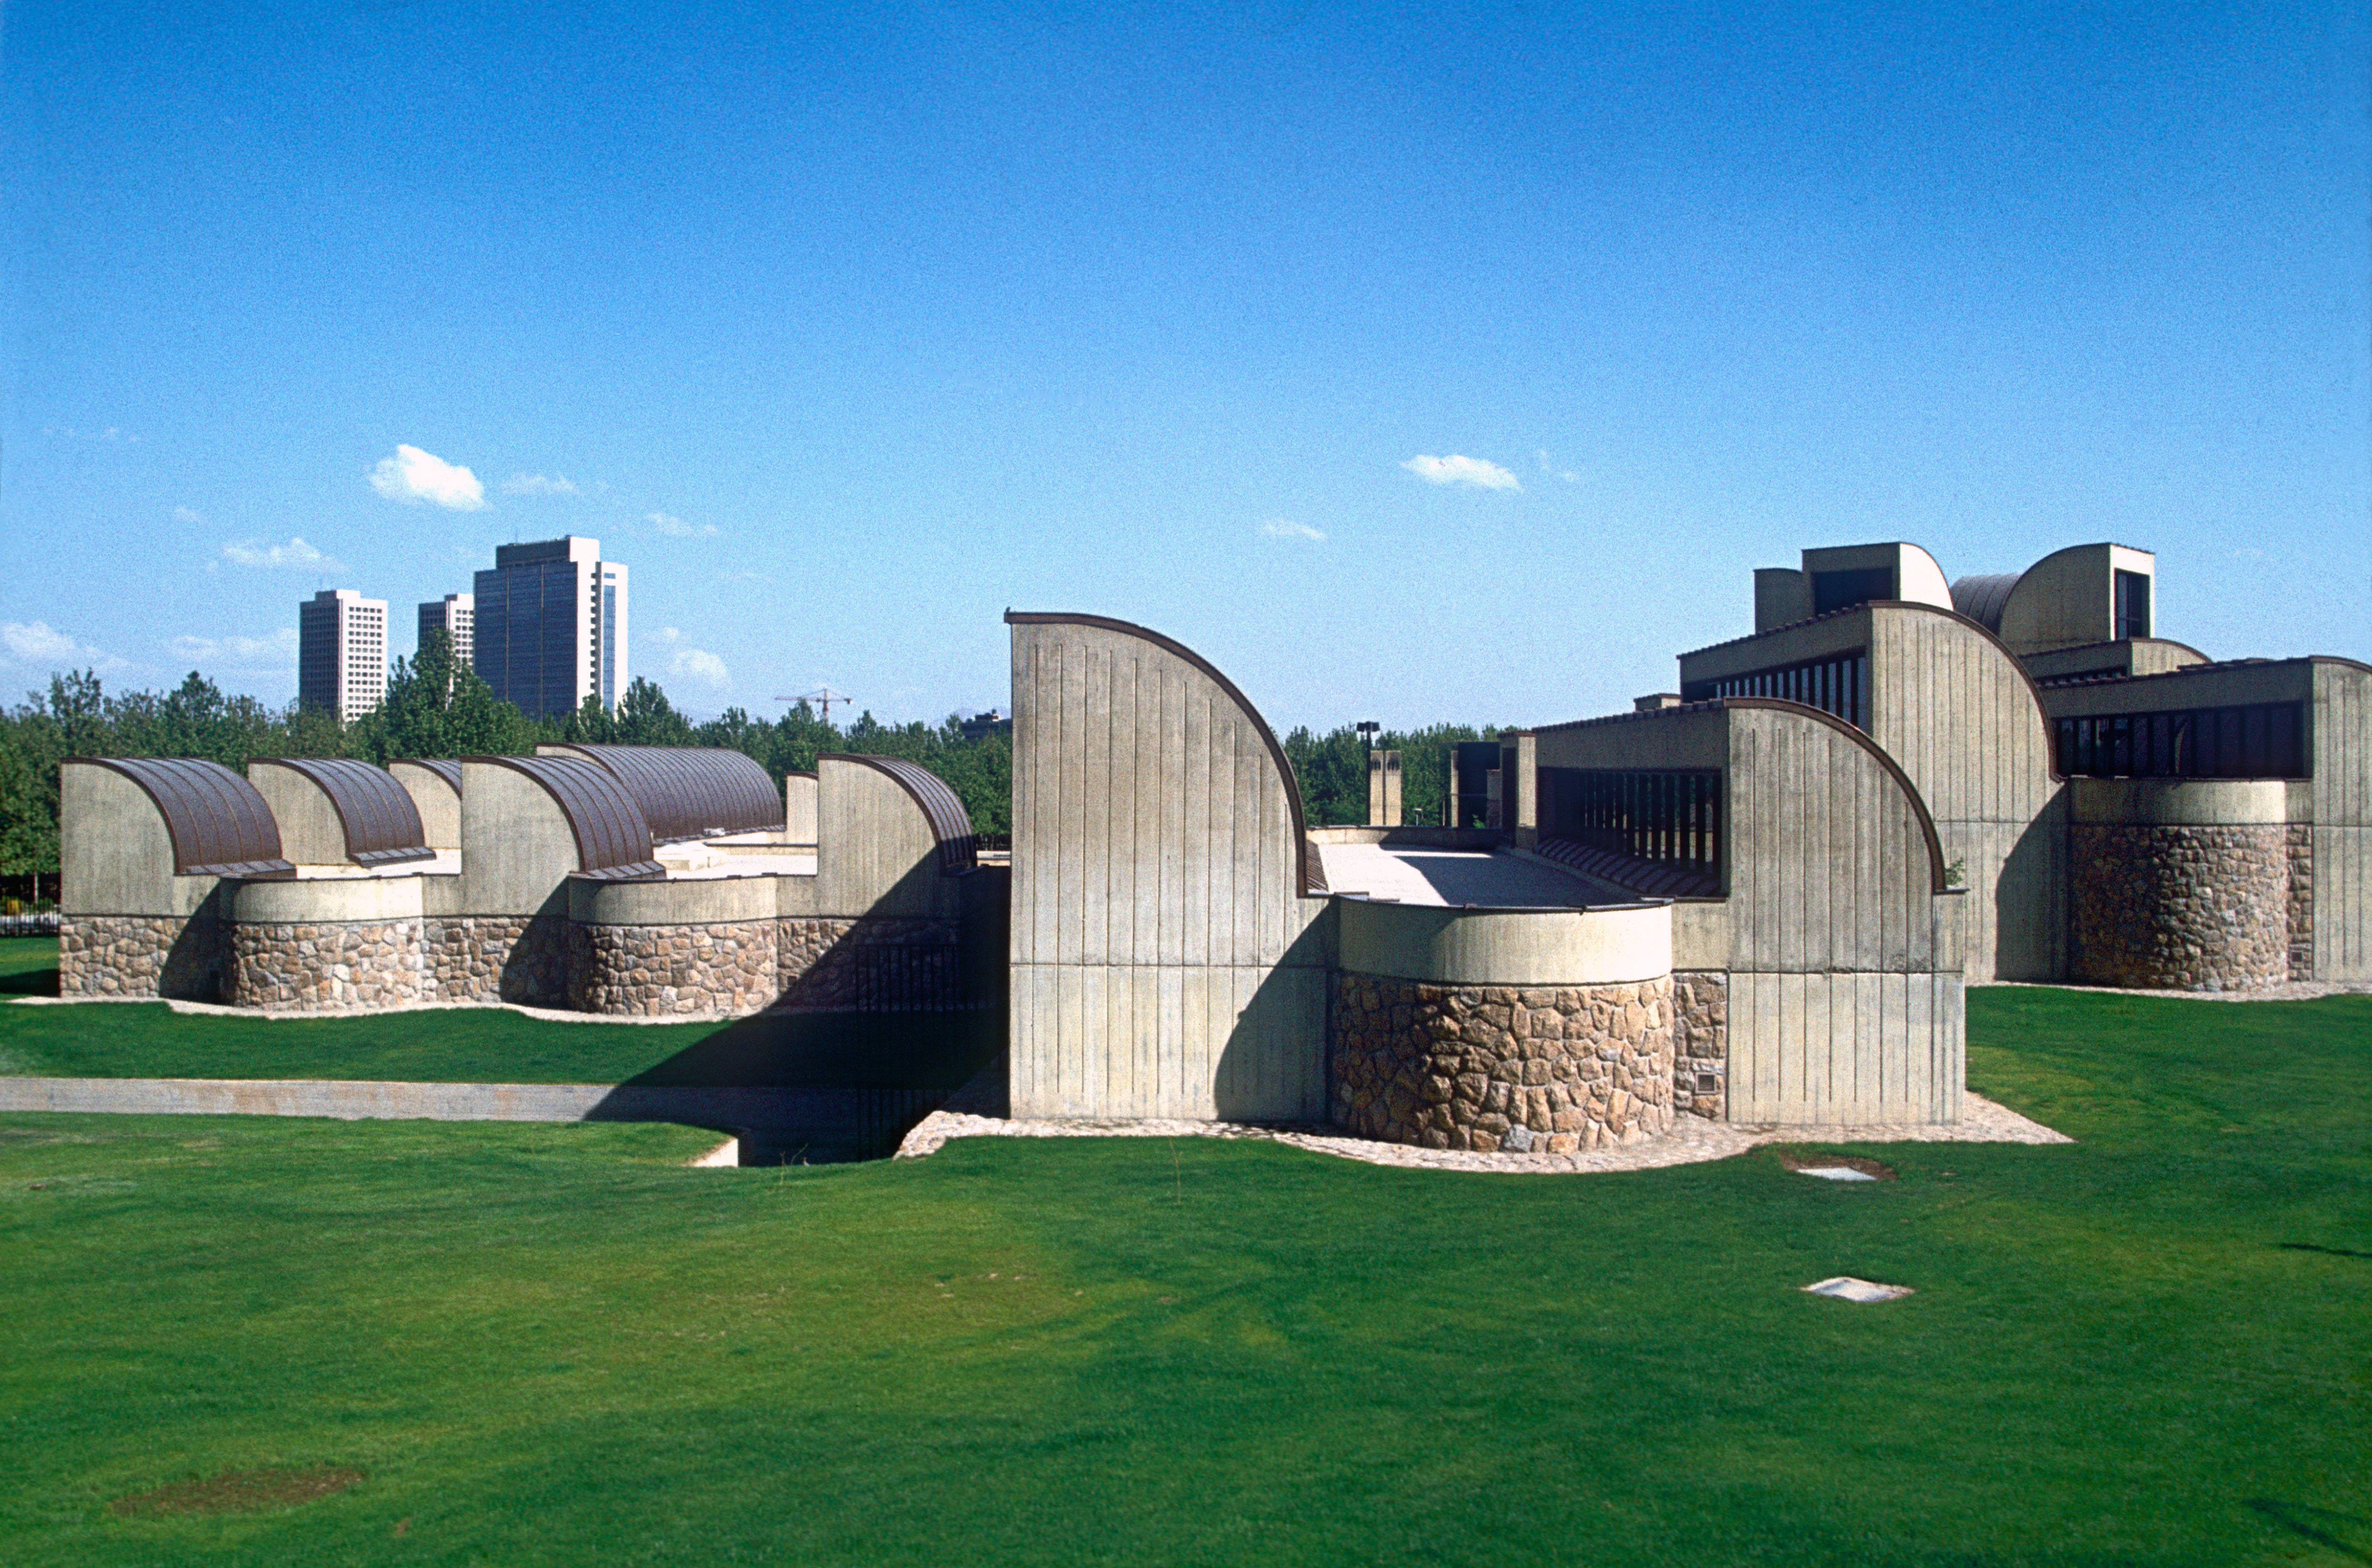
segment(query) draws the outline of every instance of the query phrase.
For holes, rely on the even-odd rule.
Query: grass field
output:
[[[160,1003],[47,1007],[0,1005],[0,1075],[370,1079],[416,1081],[952,1088],[961,1086],[1002,1044],[1002,1019],[993,1015],[793,1015],[680,1025],[557,1022],[490,1008],[337,1018],[178,1016]],[[12,994],[56,994],[54,939],[0,939],[0,1001]]]
[[[2371,1561],[2372,999],[2238,1005],[1997,989],[1971,994],[1972,1086],[2076,1136],[2076,1146],[1862,1145],[1901,1179],[1844,1186],[1790,1175],[1771,1152],[1712,1165],[1589,1178],[1482,1177],[1366,1167],[1278,1147],[1192,1141],[959,1141],[926,1162],[762,1171],[681,1168],[708,1135],[669,1127],[358,1124],[258,1120],[0,1116],[0,1561],[14,1563],[560,1562],[2333,1563]],[[1915,1285],[1903,1301],[1854,1307],[1796,1288],[1836,1272]],[[292,1471],[289,1505],[208,1515],[192,1504],[270,1499],[269,1477],[209,1488],[225,1472]]]

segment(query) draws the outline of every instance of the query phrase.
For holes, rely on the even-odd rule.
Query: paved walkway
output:
[[[926,1157],[953,1138],[984,1136],[1059,1137],[1210,1137],[1269,1141],[1371,1164],[1437,1169],[1518,1174],[1572,1174],[1649,1168],[1726,1158],[1769,1143],[1992,1142],[2038,1144],[2073,1143],[2072,1139],[1979,1096],[1967,1093],[1963,1121],[1950,1126],[1853,1127],[1826,1125],[1743,1126],[1683,1116],[1670,1132],[1579,1154],[1482,1154],[1419,1148],[1312,1131],[1283,1130],[1232,1123],[1177,1121],[1012,1120],[942,1109],[921,1121],[900,1145],[897,1157]]]
[[[730,1128],[864,1127],[921,1115],[948,1098],[944,1090],[878,1090],[311,1080],[0,1077],[0,1110],[86,1113],[230,1115],[454,1121],[668,1121]]]

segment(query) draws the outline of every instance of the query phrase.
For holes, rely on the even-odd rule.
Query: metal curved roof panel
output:
[[[358,760],[339,758],[267,758],[255,761],[289,769],[311,782],[329,798],[343,830],[348,860],[362,865],[379,865],[434,858],[436,852],[425,844],[424,829],[411,794],[387,771]]]
[[[2012,593],[2025,574],[2021,572],[1963,576],[1951,584],[1952,609],[1998,635],[2002,615]]]
[[[129,778],[149,796],[163,818],[173,847],[176,875],[228,877],[250,879],[294,877],[296,868],[283,855],[278,827],[262,796],[247,778],[220,763],[196,759],[133,758],[77,758],[70,760],[105,768]]]
[[[533,779],[553,798],[570,825],[579,849],[580,874],[615,880],[662,877],[664,869],[654,860],[652,832],[636,801],[617,776],[587,758],[564,753],[533,757],[490,756],[469,759],[506,768]]]
[[[900,784],[922,810],[936,839],[943,875],[957,876],[971,872],[977,866],[978,837],[959,799],[944,781],[918,764],[906,760],[875,755],[824,753],[819,757],[864,765],[882,772]]]
[[[724,748],[686,748],[576,744],[569,748],[616,776],[642,809],[655,842],[669,842],[733,832],[779,829],[785,825],[785,802],[770,773],[748,754]]]

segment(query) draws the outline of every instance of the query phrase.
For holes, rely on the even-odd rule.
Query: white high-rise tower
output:
[[[324,590],[299,603],[299,701],[303,706],[331,711],[348,724],[378,706],[385,698],[387,680],[387,601],[363,598],[355,589]]]

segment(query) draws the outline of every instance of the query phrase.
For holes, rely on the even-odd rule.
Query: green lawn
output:
[[[948,1015],[796,1015],[680,1025],[550,1021],[495,1009],[442,1010],[347,1018],[177,1016],[161,1003],[50,1006],[0,1005],[0,1075],[369,1079],[427,1081],[954,1088],[1002,1047],[1002,1018],[986,1011]],[[55,994],[55,942],[48,939],[0,939],[0,1003],[12,994]]]
[[[743,1172],[678,1167],[709,1135],[672,1129],[0,1116],[0,1562],[42,1563],[1253,1562],[1989,1564],[2360,1563],[2371,1559],[2372,999],[2236,1005],[2007,990],[1971,996],[1974,1086],[2082,1139],[2076,1146],[1868,1145],[1901,1179],[1846,1186],[1790,1175],[1770,1153],[1714,1165],[1593,1178],[1487,1177],[1369,1167],[1277,1147],[1196,1141],[966,1141],[924,1162]],[[360,1471],[351,1491],[263,1513],[118,1516],[107,1504],[175,1483],[268,1468]],[[1795,1288],[1834,1272],[1916,1285],[1906,1300],[1854,1307]]]

